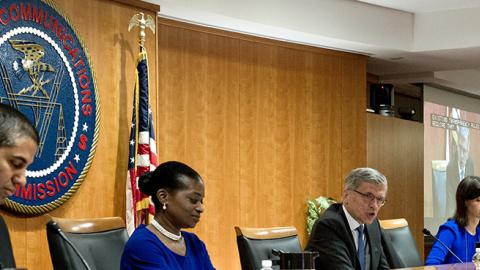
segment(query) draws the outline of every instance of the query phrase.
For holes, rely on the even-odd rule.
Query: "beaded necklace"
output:
[[[182,237],[181,233],[178,235],[172,233],[167,230],[162,226],[154,219],[153,219],[151,223],[151,225],[155,227],[161,234],[170,239],[174,241],[179,241]]]

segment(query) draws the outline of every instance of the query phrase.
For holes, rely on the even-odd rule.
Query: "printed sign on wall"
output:
[[[1,0],[0,5],[0,74],[2,78],[0,85],[0,102],[13,106],[27,116],[34,124],[40,136],[40,144],[33,163],[27,170],[27,184],[23,187],[17,186],[16,193],[7,199],[5,205],[9,209],[20,214],[35,215],[45,213],[58,207],[73,195],[84,179],[93,159],[97,139],[99,122],[98,99],[94,77],[85,47],[67,18],[59,11],[51,1],[25,0]]]

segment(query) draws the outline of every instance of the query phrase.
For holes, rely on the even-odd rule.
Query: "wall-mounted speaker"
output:
[[[399,108],[398,109],[398,113],[402,119],[411,120],[412,120],[416,113],[416,110],[412,107],[401,107]]]
[[[393,110],[394,102],[394,88],[393,84],[372,84],[370,87],[370,107],[375,110],[376,113],[384,114],[389,116],[394,114]]]

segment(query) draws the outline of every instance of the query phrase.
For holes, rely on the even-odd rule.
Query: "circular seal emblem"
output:
[[[25,0],[0,0],[0,74],[2,78],[0,85],[0,102],[8,104],[16,108],[28,117],[35,126],[40,136],[40,143],[34,161],[27,171],[27,183],[24,187],[17,186],[16,192],[6,200],[5,206],[15,212],[30,215],[41,214],[55,209],[71,197],[83,181],[92,161],[97,140],[99,122],[98,99],[94,77],[84,45],[66,17],[61,14],[51,1]]]

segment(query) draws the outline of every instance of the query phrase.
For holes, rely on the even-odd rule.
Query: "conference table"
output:
[[[452,264],[433,266],[425,266],[406,268],[400,268],[403,270],[475,270],[475,266],[471,263],[460,263],[456,264]]]

